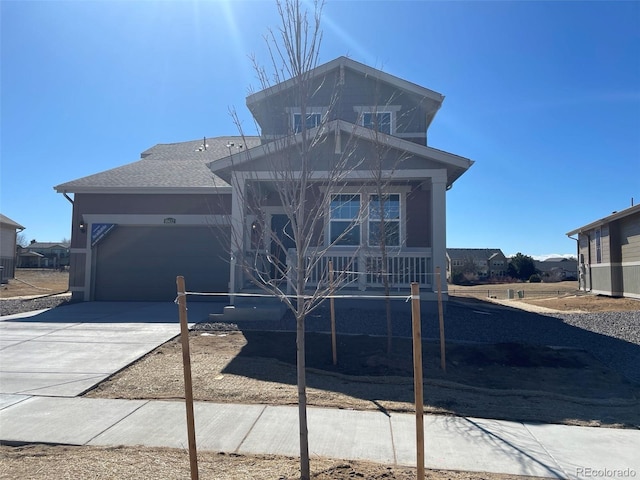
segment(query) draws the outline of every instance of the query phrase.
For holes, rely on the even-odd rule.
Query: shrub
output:
[[[541,283],[542,280],[539,274],[534,274],[529,277],[529,283]]]

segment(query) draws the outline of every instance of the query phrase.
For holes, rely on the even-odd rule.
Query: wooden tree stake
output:
[[[181,339],[183,359],[184,380],[188,438],[191,476],[191,480],[198,480],[199,476],[198,471],[194,411],[190,357],[189,342],[189,335],[187,315],[185,280],[183,276],[176,277],[181,333]]]
[[[441,276],[440,267],[436,267],[437,296],[438,304],[439,319],[440,339],[441,363],[441,367],[444,372],[446,372],[446,368],[445,337],[444,329],[443,306],[442,297]]]
[[[333,267],[332,260],[329,260],[328,265],[329,272],[329,276],[330,296],[331,294],[330,303],[331,329],[333,364],[334,366],[337,365],[337,342],[336,335],[335,312],[335,308],[333,294]]]
[[[420,297],[419,292],[419,284],[414,281],[411,285],[412,313],[413,349],[414,371],[414,388],[415,398],[417,465],[417,480],[424,480],[425,476],[424,431],[424,411],[423,388],[422,354],[421,331]]]

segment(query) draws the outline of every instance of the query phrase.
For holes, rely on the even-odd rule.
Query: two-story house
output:
[[[579,289],[597,294],[612,296],[619,296],[640,299],[640,205],[633,205],[625,209],[615,212],[610,215],[568,232],[568,236],[577,240],[578,270]],[[577,238],[572,237],[577,234]]]
[[[19,248],[18,259],[20,268],[62,268],[69,266],[70,250],[70,245],[66,243],[46,242],[39,242],[32,240],[28,246]]]
[[[294,254],[286,236],[285,200],[278,193],[281,182],[299,180],[309,167],[306,201],[326,200],[325,210],[318,211],[323,224],[306,248],[309,259],[320,251],[337,265],[348,265],[353,279],[350,287],[362,292],[379,290],[379,231],[381,202],[374,185],[384,178],[385,243],[390,251],[387,270],[394,288],[408,288],[411,282],[420,282],[423,301],[435,301],[433,276],[436,267],[445,267],[446,192],[472,164],[471,160],[427,146],[427,131],[445,97],[438,93],[341,56],[312,70],[308,75],[309,94],[301,106],[297,82],[291,79],[248,96],[247,105],[260,128],[259,136],[227,136],[170,144],[160,144],[146,150],[139,161],[54,187],[73,203],[70,288],[76,300],[169,300],[175,298],[175,275],[184,275],[189,291],[238,293],[249,286],[249,277],[237,263],[261,250],[271,264]],[[253,233],[265,228],[280,232],[279,250]],[[309,138],[314,142],[313,156],[301,162],[300,153]],[[266,270],[264,281],[277,280],[277,272]],[[307,285],[317,283],[320,277],[309,276]]]
[[[508,260],[500,249],[478,248],[447,248],[446,253],[446,273],[448,282],[452,282],[456,272],[462,272],[470,269],[467,273],[476,276],[478,280],[485,280],[489,278],[496,279],[501,279],[507,274],[508,264]]]

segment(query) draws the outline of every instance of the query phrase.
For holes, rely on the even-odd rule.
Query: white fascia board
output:
[[[231,186],[209,187],[118,187],[92,187],[84,186],[75,188],[75,187],[59,189],[54,186],[54,190],[58,193],[91,194],[230,194],[232,190]]]
[[[446,182],[447,178],[447,174],[446,169],[427,169],[385,170],[379,173],[384,177],[389,177],[395,180],[431,179],[435,182]],[[242,172],[234,172],[238,179],[243,180],[279,180],[272,171],[244,171]],[[367,170],[352,170],[340,176],[340,180],[363,181],[368,181],[376,179],[372,172]],[[328,179],[333,172],[324,171],[315,171],[309,173],[309,180],[320,181]],[[301,176],[301,172],[291,172],[290,179],[296,179]]]
[[[230,224],[230,214],[208,215],[184,214],[101,214],[84,213],[83,218],[88,225],[96,223],[112,223],[124,226],[161,226],[164,228],[174,228],[182,226],[222,226]],[[164,220],[169,217],[174,219],[175,223],[165,225]]]
[[[321,129],[328,134],[339,130],[367,141],[378,141],[389,147],[409,152],[413,154],[459,168],[468,169],[474,162],[469,159],[440,150],[379,132],[377,140],[372,137],[373,131],[366,127],[340,120],[334,120],[323,125],[308,130],[309,138],[315,138]],[[235,155],[218,160],[208,165],[214,171],[239,165],[249,161],[258,159],[269,154],[294,146],[302,141],[302,132],[273,141]]]
[[[594,229],[601,226],[628,216],[640,212],[640,204],[632,206],[608,216],[595,221],[591,223],[578,228],[571,231],[565,234],[568,236],[574,235],[578,233],[583,233]]]

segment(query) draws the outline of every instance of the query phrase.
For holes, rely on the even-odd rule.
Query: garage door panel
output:
[[[94,300],[168,301],[176,298],[176,276],[180,275],[184,276],[188,291],[211,292],[226,292],[228,287],[229,271],[228,256],[230,235],[228,230],[214,229],[206,227],[118,227],[97,245],[94,284]]]

